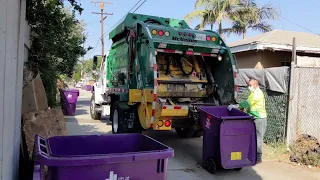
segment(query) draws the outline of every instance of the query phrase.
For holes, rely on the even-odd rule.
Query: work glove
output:
[[[235,108],[236,109],[240,108],[239,107],[239,105],[235,104],[237,105],[232,104],[230,105],[226,108],[230,111]]]

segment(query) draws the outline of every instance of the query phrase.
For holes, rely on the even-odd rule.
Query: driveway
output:
[[[216,180],[274,180],[278,179],[285,180],[320,180],[320,172],[314,169],[309,169],[280,162],[270,161],[265,161],[261,164],[257,165],[252,168],[245,168],[241,171],[226,170],[217,172],[215,175],[210,174],[200,166],[201,161],[202,143],[202,138],[190,139],[182,139],[177,137],[175,131],[146,131],[145,134],[173,148],[175,152],[175,156],[169,160],[168,169],[168,173],[167,180],[210,180],[208,179]],[[101,121],[91,120],[89,109],[91,93],[80,89],[80,95],[78,100],[76,116],[66,116],[66,123],[69,135],[79,135],[102,134],[111,133],[111,127],[108,123],[108,117],[106,117]]]

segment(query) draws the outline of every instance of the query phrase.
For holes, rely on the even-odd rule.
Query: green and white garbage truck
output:
[[[235,84],[236,70],[235,60],[229,48],[220,36],[214,31],[201,31],[191,29],[184,20],[179,20],[168,18],[129,13],[119,25],[109,33],[109,37],[112,41],[112,46],[107,55],[103,58],[98,79],[93,88],[93,93],[91,101],[91,115],[93,119],[100,119],[101,115],[107,115],[110,107],[110,117],[113,133],[139,133],[143,130],[149,129],[158,130],[170,130],[174,127],[179,137],[200,137],[203,133],[199,123],[198,107],[205,105],[227,105],[235,102],[237,88]],[[94,56],[94,67],[97,63],[97,56]]]

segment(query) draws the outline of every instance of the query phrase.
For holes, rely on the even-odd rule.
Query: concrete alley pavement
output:
[[[210,174],[205,170],[201,166],[202,142],[202,138],[183,139],[179,138],[174,131],[146,131],[143,133],[173,148],[174,150],[175,156],[169,160],[168,169],[168,173],[167,180],[210,180],[208,179],[216,180],[273,180],[277,179],[286,180],[320,180],[320,172],[313,169],[309,169],[284,163],[272,161],[266,161],[252,168],[244,168],[240,171],[228,170],[219,171],[214,175]],[[111,133],[111,125],[104,120],[100,121],[95,120],[91,120],[90,113],[89,114],[91,93],[80,89],[80,94],[77,106],[77,111],[75,116],[66,116],[66,123],[69,135],[79,135],[102,134]]]

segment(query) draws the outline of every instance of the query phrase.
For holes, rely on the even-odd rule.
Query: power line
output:
[[[90,57],[94,52],[94,51],[97,47],[99,43],[99,39],[96,44],[93,49],[92,49],[90,54],[88,56]]]
[[[144,0],[139,6],[133,13],[134,13],[147,1],[145,0]]]
[[[311,30],[293,21],[285,17],[280,14],[279,16],[284,19],[302,28],[314,34],[319,35],[319,34],[314,31]],[[256,2],[258,5],[262,6],[260,3]],[[279,8],[280,6],[280,4],[279,0],[278,0],[279,4]]]
[[[101,22],[101,36],[100,40],[101,38],[102,54],[101,52],[102,56],[103,58],[104,56],[104,39],[103,35],[104,31],[104,20],[108,17],[104,15],[113,15],[113,13],[105,13],[104,10],[104,5],[107,4],[112,4],[112,2],[107,2],[101,1],[99,2],[94,2],[92,3],[99,4],[100,4],[100,12],[91,12],[94,14],[99,14],[101,17],[100,24]]]
[[[130,13],[130,11],[131,11],[143,0],[139,0],[125,15],[117,22],[110,28],[104,33],[103,32],[103,37],[109,36],[108,35],[108,34],[113,28],[119,24],[120,21],[121,23],[121,20],[125,18],[128,13]],[[131,13],[133,13],[139,9],[147,0],[145,0],[139,5],[140,6],[136,8],[138,9],[134,9],[136,10]]]
[[[314,31],[307,28],[297,23],[296,23],[289,19],[282,16],[279,16],[286,20],[304,29],[308,31],[317,35],[320,35]]]
[[[142,0],[139,0],[128,12],[132,11]]]
[[[285,30],[282,18],[280,18],[281,20],[282,28],[284,29],[284,33],[286,37],[287,43],[289,41],[288,38],[287,34]],[[280,2],[280,0],[278,0],[279,10],[280,10],[280,14],[282,14]]]
[[[104,32],[102,36],[98,39],[97,43],[93,49],[89,56],[91,56],[94,52],[94,51],[98,45],[99,43],[99,39],[101,39],[103,36],[103,38],[109,35],[107,34],[117,25],[118,25],[119,22],[126,17],[127,14],[131,12],[129,11],[131,11],[143,0],[139,0],[124,16],[111,27],[105,32]],[[133,13],[137,11],[146,1],[147,0],[145,0],[139,5],[140,6],[136,8],[134,12],[133,10]]]

